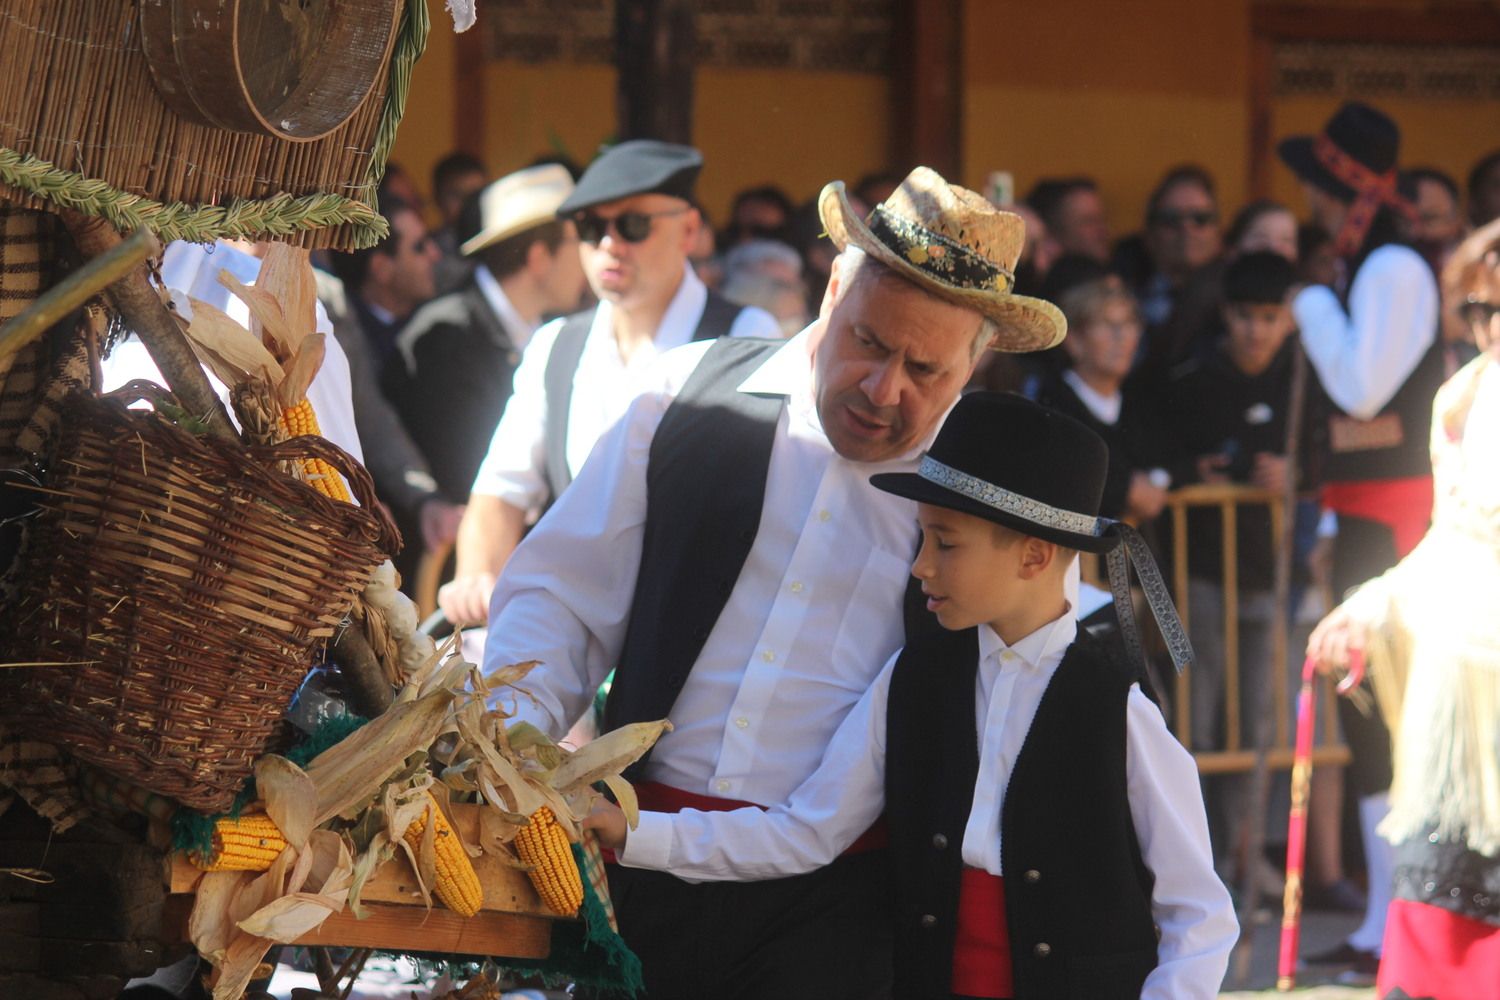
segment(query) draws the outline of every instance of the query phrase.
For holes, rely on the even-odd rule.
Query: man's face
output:
[[[1208,192],[1197,183],[1185,182],[1174,185],[1164,194],[1148,222],[1147,239],[1152,256],[1159,270],[1171,277],[1180,277],[1214,259],[1220,251],[1221,237],[1216,204]]]
[[[1223,313],[1228,333],[1228,353],[1233,364],[1244,374],[1255,377],[1268,369],[1293,329],[1294,323],[1289,306],[1278,303],[1240,303],[1226,303]]]
[[[1052,234],[1064,252],[1081,254],[1103,262],[1109,260],[1109,236],[1104,206],[1097,191],[1081,188],[1069,194],[1064,200],[1058,214],[1057,232]]]
[[[954,402],[974,369],[973,344],[982,320],[974,311],[940,300],[893,274],[881,274],[868,260],[847,288],[840,283],[848,258],[840,257],[825,300],[820,332],[815,325],[814,364],[817,411],[827,438],[840,455],[853,461],[876,462],[900,457],[931,433]]]
[[[581,213],[607,223],[596,243],[583,239],[581,252],[584,271],[596,297],[627,309],[647,304],[664,304],[675,290],[681,278],[687,256],[694,243],[699,225],[698,212],[681,199],[655,193],[634,196],[590,208]],[[649,216],[649,232],[643,240],[632,242],[624,238],[618,230],[621,217],[631,215]],[[591,235],[580,226],[581,236]]]
[[[487,182],[485,174],[477,170],[451,178],[437,194],[437,204],[445,225],[455,225],[465,201],[469,196],[483,188]]]
[[[581,261],[580,244],[575,225],[570,221],[564,223],[565,236],[551,255],[550,267],[542,279],[541,284],[545,293],[546,303],[545,311],[549,313],[570,313],[577,309],[585,283],[585,277]]]
[[[414,211],[400,211],[389,220],[396,238],[394,252],[389,255],[376,254],[370,276],[385,286],[388,300],[395,306],[392,311],[403,317],[435,294],[434,266],[442,253],[419,216]]]
[[[1413,235],[1418,242],[1439,247],[1451,246],[1461,238],[1463,229],[1457,201],[1443,184],[1426,178],[1418,181],[1416,188],[1416,207],[1418,218],[1413,229]]]

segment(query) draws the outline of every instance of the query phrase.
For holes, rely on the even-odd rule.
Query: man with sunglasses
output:
[[[494,581],[531,520],[554,501],[582,465],[599,436],[623,414],[634,395],[633,384],[660,353],[689,342],[726,336],[780,336],[776,321],[762,309],[737,307],[704,287],[687,261],[702,222],[691,198],[703,160],[697,149],[652,140],[631,140],[612,147],[590,165],[569,197],[557,207],[557,217],[577,230],[584,273],[599,302],[596,307],[543,327],[527,350],[515,378],[515,388],[473,484],[468,507],[458,533],[456,578],[440,590],[439,603],[448,619],[460,627],[485,622]]]

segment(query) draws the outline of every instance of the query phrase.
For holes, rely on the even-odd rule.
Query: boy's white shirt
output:
[[[818,769],[785,802],[765,811],[750,808],[721,812],[641,813],[639,828],[630,833],[619,861],[626,866],[664,870],[688,881],[765,879],[803,873],[830,863],[876,820],[883,808],[886,704],[895,655],[840,727]],[[1168,731],[1160,712],[1136,685],[1127,696],[1127,793],[1144,861],[1153,874],[1152,911],[1160,932],[1157,966],[1144,984],[1142,1000],[1216,998],[1238,930],[1230,897],[1215,873],[1196,768],[1190,755]],[[1070,610],[1009,648],[989,626],[979,627],[980,662],[976,683],[976,728],[980,741],[980,769],[962,848],[963,863],[1001,876],[1000,816],[1004,790],[1041,698],[1076,633],[1076,614]]]

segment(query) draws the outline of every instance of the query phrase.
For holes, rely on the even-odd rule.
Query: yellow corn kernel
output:
[[[319,458],[303,459],[301,465],[309,484],[328,497],[345,502],[351,502],[351,497],[342,477],[331,465]],[[315,412],[310,402],[304,398],[296,406],[283,410],[280,418],[282,426],[289,437],[321,434]]]
[[[213,855],[206,859],[196,853],[189,856],[192,863],[206,871],[266,871],[288,844],[283,835],[265,812],[246,813],[238,818],[222,817],[216,821],[213,836]]]
[[[409,825],[402,837],[415,853],[419,850],[429,815],[435,824],[434,839],[434,857],[436,877],[435,895],[448,908],[465,917],[477,914],[483,903],[482,888],[471,861],[435,799],[429,793],[429,809]]]
[[[567,837],[550,808],[544,806],[536,811],[516,835],[515,844],[519,858],[532,867],[528,873],[539,896],[555,914],[574,917],[583,901],[583,891],[580,874]]]

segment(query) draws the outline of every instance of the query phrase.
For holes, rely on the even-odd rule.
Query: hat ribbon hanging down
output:
[[[1394,168],[1382,174],[1377,173],[1347,154],[1325,134],[1315,137],[1313,149],[1317,161],[1338,180],[1355,191],[1355,198],[1335,241],[1335,251],[1341,256],[1348,257],[1358,252],[1381,204],[1388,205],[1410,219],[1416,219],[1415,207],[1400,195],[1397,184],[1397,173]]]

